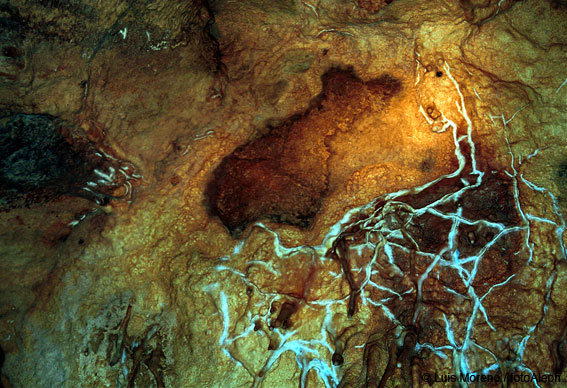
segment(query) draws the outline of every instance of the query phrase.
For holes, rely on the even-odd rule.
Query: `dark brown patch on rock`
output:
[[[320,207],[322,201],[328,190],[329,173],[327,165],[330,154],[325,138],[350,129],[357,116],[381,111],[390,98],[400,90],[401,83],[388,75],[366,82],[359,79],[352,70],[332,69],[323,76],[323,92],[314,99],[305,113],[291,117],[282,124],[269,130],[268,134],[238,148],[223,160],[214,172],[214,177],[207,187],[206,196],[211,213],[219,218],[235,237],[251,223],[264,218],[301,227],[309,226]]]
[[[277,318],[270,323],[270,328],[277,328],[288,329],[291,325],[290,319],[293,314],[299,309],[299,305],[294,302],[287,301],[283,303]]]

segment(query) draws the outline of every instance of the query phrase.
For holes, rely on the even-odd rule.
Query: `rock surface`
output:
[[[72,1],[11,0],[0,6],[0,234],[0,386],[6,388],[51,387],[376,387],[467,386],[451,379],[469,378],[469,386],[502,386],[497,379],[512,378],[511,387],[539,386],[563,386],[567,380],[567,253],[566,249],[567,165],[564,122],[567,118],[566,42],[567,8],[562,1],[511,0],[275,1]]]

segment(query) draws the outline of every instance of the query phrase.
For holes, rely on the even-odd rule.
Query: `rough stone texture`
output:
[[[214,179],[209,185],[207,194],[213,215],[218,215],[231,232],[239,232],[254,221],[267,217],[277,221],[304,227],[309,226],[313,218],[319,210],[323,199],[329,189],[329,177],[328,164],[332,151],[329,146],[334,138],[357,129],[364,116],[379,115],[391,98],[401,87],[398,80],[385,76],[364,83],[350,70],[332,69],[322,76],[323,92],[312,100],[307,111],[301,115],[292,117],[276,128],[269,128],[268,134],[239,148],[223,160],[214,173]]]
[[[565,239],[567,86],[564,73],[567,15],[564,1],[508,0],[282,1],[138,2],[80,0],[69,2],[11,0],[0,6],[0,96],[2,175],[25,180],[24,191],[47,184],[51,195],[0,212],[0,381],[3,388],[54,387],[427,387],[427,378],[474,372],[494,375],[529,373],[561,375],[561,383],[539,385],[561,387],[567,379],[567,288]],[[101,179],[97,186],[110,200],[99,203],[73,192]],[[49,118],[43,125],[17,126],[7,124],[17,116]],[[82,166],[78,171],[43,163],[70,159]],[[395,81],[397,91],[385,99],[384,74]],[[27,167],[18,171],[6,163],[18,159]],[[13,157],[28,149],[34,158]],[[211,201],[211,186],[223,195]],[[431,386],[452,387],[452,382],[436,382]],[[509,387],[535,386],[521,381]],[[2,193],[12,190],[3,180]]]
[[[41,0],[22,0],[10,2],[2,7],[4,12],[23,21],[23,25],[34,33],[39,38],[53,38],[80,43],[84,41],[100,46],[105,40],[120,37],[119,32],[125,28],[132,33],[139,34],[149,42],[153,41],[159,45],[159,41],[165,39],[177,43],[188,39],[190,34],[196,32],[199,28],[203,29],[211,15],[207,11],[206,4],[199,0],[194,0],[185,2],[163,1],[138,2],[134,1],[95,1],[91,0],[73,1]]]

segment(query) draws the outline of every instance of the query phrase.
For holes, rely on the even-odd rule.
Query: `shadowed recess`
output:
[[[268,134],[239,147],[224,159],[216,169],[206,191],[206,196],[210,212],[221,220],[235,238],[250,224],[260,219],[268,219],[301,227],[308,227],[319,210],[323,199],[328,192],[329,181],[328,160],[331,154],[325,142],[327,137],[349,131],[358,116],[383,111],[389,99],[401,89],[401,82],[387,75],[365,82],[356,76],[352,69],[332,69],[322,76],[323,92],[314,98],[305,113],[288,118],[282,125],[270,129]]]
[[[35,203],[45,203],[62,196],[77,196],[86,198],[98,204],[107,204],[110,200],[130,195],[132,190],[132,175],[133,167],[109,155],[105,157],[88,138],[83,137],[74,125],[49,115],[38,115],[18,114],[13,116],[4,118],[0,121],[0,153],[4,156],[0,163],[0,210],[8,210],[14,208],[28,206]]]

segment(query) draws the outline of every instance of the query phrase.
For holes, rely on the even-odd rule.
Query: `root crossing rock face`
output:
[[[328,190],[329,176],[327,162],[331,154],[325,139],[349,131],[359,115],[382,111],[392,96],[399,92],[402,83],[387,75],[365,82],[358,78],[352,70],[329,70],[322,78],[323,92],[313,100],[304,114],[291,117],[278,127],[272,128],[268,134],[238,148],[223,160],[215,171],[206,193],[211,214],[218,216],[234,236],[238,236],[250,223],[264,218],[301,227],[308,227],[319,210],[323,199]]]

